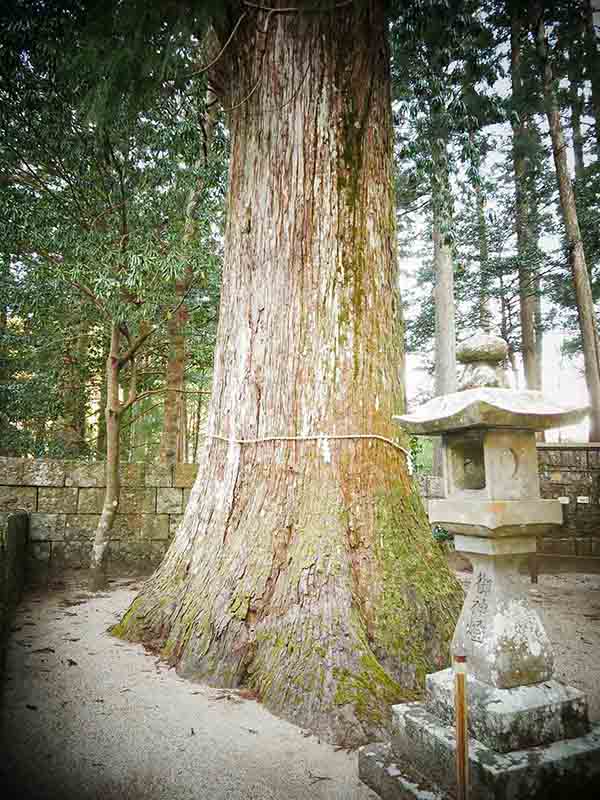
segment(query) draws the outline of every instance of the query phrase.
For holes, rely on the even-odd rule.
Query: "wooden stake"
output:
[[[455,690],[455,711],[456,733],[456,767],[457,789],[457,800],[468,800],[468,767],[469,763],[468,748],[467,713],[466,686],[466,655],[454,655]]]

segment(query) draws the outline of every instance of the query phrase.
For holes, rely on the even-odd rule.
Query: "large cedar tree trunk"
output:
[[[383,3],[374,1],[321,14],[249,14],[228,54],[236,89],[231,99],[232,157],[220,320],[207,432],[232,439],[362,433],[394,436],[391,416],[400,410],[402,360],[398,305],[391,157],[389,63]],[[379,440],[277,441],[242,445],[209,437],[185,517],[164,560],[113,632],[125,638],[145,641],[176,665],[180,674],[216,685],[253,688],[268,708],[343,744],[358,743],[385,724],[390,703],[414,696],[427,672],[448,664],[448,643],[460,604],[459,589],[430,533],[420,501],[408,477],[404,453]],[[249,99],[239,104],[261,75],[261,81]],[[255,31],[269,25],[265,42]]]

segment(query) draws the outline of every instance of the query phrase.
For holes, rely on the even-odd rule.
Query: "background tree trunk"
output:
[[[543,16],[540,16],[536,30],[537,47],[542,66],[542,73],[545,102],[552,143],[552,149],[556,171],[562,212],[570,254],[570,262],[575,290],[579,321],[582,336],[586,381],[590,397],[591,408],[589,441],[600,441],[600,346],[590,281],[578,220],[574,193],[569,171],[567,156],[567,148],[562,127],[552,70],[548,57]]]
[[[195,277],[188,264],[184,280],[178,281],[176,287],[176,296],[181,299],[177,311],[168,324],[169,351],[166,380],[168,391],[165,397],[163,431],[161,436],[160,459],[162,463],[173,464],[187,461],[187,422],[185,390],[186,352],[185,326],[188,315],[184,300]],[[209,88],[206,94],[205,107],[201,115],[201,126],[203,138],[203,155],[198,161],[196,166],[208,167],[210,148],[212,144],[216,119],[215,105],[217,99],[213,91]],[[196,214],[201,203],[205,185],[204,179],[200,177],[190,192],[186,203],[183,239],[186,244],[193,242],[197,232]]]
[[[479,293],[478,314],[479,326],[482,331],[489,333],[491,328],[491,314],[489,306],[489,252],[487,223],[485,214],[486,204],[486,200],[484,192],[482,188],[479,184],[475,184],[474,188],[476,196],[478,225],[478,236],[480,271],[479,280]]]
[[[527,183],[527,146],[528,134],[522,78],[521,53],[522,22],[517,12],[513,12],[511,22],[511,74],[513,105],[513,112],[511,119],[513,134],[513,165],[515,182],[517,247],[519,268],[519,298],[521,329],[521,346],[526,389],[539,389],[536,342],[536,304],[535,281],[531,263],[537,244],[533,235]]]
[[[107,398],[105,411],[106,427],[106,459],[105,470],[106,488],[102,512],[95,535],[90,566],[90,586],[93,591],[103,588],[106,582],[106,555],[110,534],[118,507],[120,491],[119,469],[120,459],[120,428],[119,365],[120,333],[118,324],[112,324],[111,343],[106,365]]]
[[[0,389],[2,401],[0,405],[0,457],[10,456],[12,452],[9,444],[9,438],[11,431],[11,427],[7,413],[7,408],[9,372],[8,365],[9,353],[7,324],[8,326],[8,310],[4,298],[0,304]],[[8,282],[10,266],[10,260],[8,256],[3,256],[0,261],[0,283]]]
[[[66,341],[63,353],[62,385],[63,403],[63,413],[57,438],[61,442],[65,458],[79,458],[86,452],[85,429],[87,402],[87,389],[85,381],[87,353],[89,345],[89,337],[86,323],[79,322],[73,325],[74,336]]]
[[[569,54],[569,93],[570,117],[572,136],[575,173],[576,182],[582,178],[585,170],[584,153],[584,139],[581,126],[581,121],[584,110],[584,97],[582,92],[583,84],[581,73],[581,64],[575,60],[575,53],[573,47]]]
[[[185,365],[185,336],[184,332],[185,318],[185,310],[182,305],[168,321],[167,329],[169,349],[167,363],[167,372],[166,376],[167,390],[165,395],[163,427],[160,446],[160,459],[161,463],[172,465],[178,462],[178,443],[181,437],[181,398],[183,397]]]
[[[390,417],[400,409],[401,340],[398,329],[395,223],[391,171],[392,142],[388,55],[383,3],[372,1],[312,15],[249,13],[228,53],[231,75],[244,76],[248,85],[230,81],[232,149],[221,309],[207,432],[230,439],[208,438],[185,517],[167,556],[113,632],[150,643],[185,675],[219,685],[253,687],[268,708],[343,744],[359,743],[385,724],[391,702],[414,696],[428,671],[447,663],[449,641],[460,604],[460,591],[432,537],[418,496],[407,474],[404,454],[376,439],[235,443],[236,439],[324,434],[395,434]]]
[[[596,149],[597,159],[600,159],[600,54],[599,42],[600,36],[596,27],[600,28],[600,3],[596,0],[587,0],[585,17],[586,33],[585,37],[586,49],[587,76],[591,83],[591,110],[594,120],[594,127],[596,142]]]
[[[452,222],[450,212],[450,191],[448,171],[446,145],[440,146],[440,141],[444,141],[441,131],[436,129],[436,141],[432,146],[433,175],[432,187],[434,266],[435,281],[434,294],[435,320],[435,396],[453,392],[456,388],[456,340],[454,284],[454,269],[450,239],[450,230]],[[443,466],[441,452],[441,440],[436,436],[433,448],[433,474],[442,475]]]
[[[96,452],[96,459],[101,460],[105,459],[106,449],[106,416],[107,394],[106,366],[100,380],[100,388],[97,429]],[[103,357],[102,361],[105,366],[110,352],[110,338],[109,343],[103,345]]]

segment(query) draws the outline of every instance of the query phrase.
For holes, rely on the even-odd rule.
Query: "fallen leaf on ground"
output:
[[[238,691],[238,696],[243,699],[254,700],[258,700],[258,695],[255,691],[248,689],[242,689]]]
[[[33,650],[32,649],[32,653],[55,653],[54,649],[50,647],[42,647],[44,648],[40,648]]]
[[[314,775],[309,769],[308,774],[311,781],[311,785],[320,781],[330,780],[334,779],[328,776],[324,776]]]

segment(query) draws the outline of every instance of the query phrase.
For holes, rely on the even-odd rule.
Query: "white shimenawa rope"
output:
[[[232,438],[214,434],[206,434],[206,438],[214,439],[228,443],[242,445],[281,441],[297,441],[301,442],[312,441],[320,442],[323,452],[324,459],[326,463],[330,462],[331,456],[328,444],[328,440],[354,440],[369,439],[381,441],[391,446],[400,451],[406,456],[409,475],[413,474],[412,454],[408,450],[392,440],[386,437],[376,434],[346,434],[335,435],[323,434],[300,436],[271,436],[259,438],[247,439],[242,439]]]

